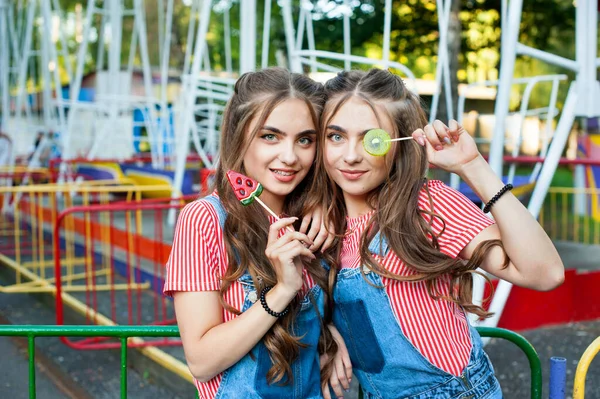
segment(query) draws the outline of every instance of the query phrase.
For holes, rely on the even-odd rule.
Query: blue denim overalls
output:
[[[215,398],[220,399],[241,398],[248,399],[259,398],[270,399],[293,398],[297,399],[322,398],[320,383],[320,366],[317,346],[321,330],[321,324],[320,317],[310,299],[310,295],[319,310],[323,315],[324,303],[324,295],[320,286],[315,285],[303,299],[300,310],[296,317],[293,334],[302,337],[301,342],[309,346],[300,349],[299,356],[291,366],[294,378],[292,383],[284,385],[268,383],[266,376],[272,365],[267,349],[261,340],[252,350],[231,367],[223,372],[221,382]],[[256,302],[258,295],[250,275],[247,271],[238,281],[243,285],[245,296],[242,313]],[[223,227],[227,214],[219,199],[211,195],[203,199],[213,205],[218,215],[220,225]]]
[[[481,339],[474,328],[470,326],[472,346],[470,360],[462,375],[457,377],[442,370],[435,366],[416,349],[403,333],[396,319],[386,291],[382,286],[382,280],[380,276],[365,269],[366,277],[375,287],[366,282],[358,268],[350,268],[339,271],[334,294],[335,302],[333,320],[335,325],[343,337],[348,348],[353,367],[353,371],[361,385],[365,398],[445,399],[453,398],[468,399],[482,398],[489,399],[502,398],[502,393],[491,364],[482,347]],[[374,255],[385,256],[390,248],[384,238],[378,232],[368,248]]]

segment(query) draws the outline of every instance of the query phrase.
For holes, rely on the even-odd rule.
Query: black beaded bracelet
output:
[[[513,189],[513,185],[512,184],[508,184],[503,187],[500,190],[484,207],[483,210],[484,213],[488,213],[490,210],[493,204],[505,193]]]
[[[260,302],[263,307],[267,313],[268,313],[272,316],[278,318],[285,316],[289,311],[289,306],[285,308],[282,312],[276,312],[271,309],[268,305],[266,301],[266,293],[272,289],[274,287],[268,286],[262,289],[260,293]]]

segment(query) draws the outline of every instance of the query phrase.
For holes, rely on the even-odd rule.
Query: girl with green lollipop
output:
[[[502,398],[502,392],[476,330],[468,324],[467,311],[485,319],[490,314],[472,301],[472,281],[478,267],[495,276],[517,285],[537,290],[550,290],[561,284],[564,278],[564,266],[550,239],[535,219],[494,173],[479,152],[472,137],[453,120],[448,127],[438,120],[429,126],[418,96],[407,89],[400,78],[387,71],[374,69],[367,72],[353,71],[340,73],[324,85],[328,98],[321,122],[320,144],[324,150],[317,164],[324,170],[315,174],[326,180],[315,184],[328,185],[323,201],[327,225],[335,225],[335,232],[344,238],[337,245],[337,279],[334,291],[334,323],[345,341],[354,371],[366,398]],[[427,180],[429,163],[449,172],[456,173],[472,187],[494,217],[494,221],[460,193],[438,181]],[[337,367],[329,383],[340,397],[352,373]]]

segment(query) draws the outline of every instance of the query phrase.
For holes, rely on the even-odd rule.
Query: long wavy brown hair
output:
[[[361,260],[369,269],[385,277],[402,281],[425,281],[429,294],[435,298],[449,300],[480,317],[488,317],[492,314],[472,302],[473,275],[487,253],[495,246],[502,246],[501,240],[491,240],[483,242],[476,248],[472,257],[466,262],[460,259],[451,257],[441,252],[438,238],[443,232],[436,234],[432,227],[434,219],[438,219],[445,225],[443,218],[434,211],[434,200],[429,192],[427,183],[428,161],[425,149],[412,140],[397,145],[386,155],[387,179],[367,196],[368,205],[376,211],[361,238],[360,251]],[[428,121],[419,97],[407,88],[401,78],[385,70],[374,69],[367,71],[343,71],[325,84],[325,91],[328,98],[321,122],[320,147],[324,147],[326,136],[326,127],[343,104],[352,97],[358,97],[370,106],[381,125],[381,116],[375,105],[383,106],[393,124],[393,131],[388,133],[394,138],[411,135],[415,130],[424,128]],[[325,180],[320,185],[327,185],[323,205],[326,210],[325,223],[331,222],[338,234],[345,232],[347,214],[341,190],[325,172],[319,169],[316,174]],[[415,273],[409,276],[400,276],[387,270],[376,261],[367,248],[378,231],[385,237],[390,247]],[[447,276],[451,279],[449,296],[439,292],[434,282]],[[419,209],[418,202],[420,191],[425,189],[429,200],[430,210]],[[324,168],[322,152],[317,161],[318,168]],[[341,249],[341,241],[337,241],[337,254]]]
[[[281,68],[269,68],[260,71],[247,73],[241,76],[236,83],[234,92],[225,109],[222,122],[220,156],[215,176],[215,185],[219,196],[228,214],[224,227],[224,236],[229,264],[226,273],[222,278],[221,303],[229,311],[236,314],[241,313],[224,300],[224,292],[248,270],[257,289],[267,286],[274,286],[277,282],[275,270],[265,255],[269,226],[268,217],[256,217],[264,214],[264,210],[255,202],[247,206],[240,205],[226,177],[226,171],[233,170],[246,174],[242,159],[251,142],[272,111],[285,100],[293,98],[303,100],[309,109],[316,129],[325,101],[323,86],[303,75],[291,73]],[[276,322],[263,338],[273,364],[267,374],[268,382],[286,384],[293,380],[291,364],[298,357],[300,348],[304,346],[300,341],[302,337],[295,335],[293,330],[294,322],[301,301],[297,296],[290,305],[290,312]],[[325,270],[318,259],[313,261],[303,260],[305,267],[325,293],[326,311],[321,319],[322,331],[318,347],[320,354],[327,353],[331,359],[337,347],[326,324],[331,320],[330,288],[335,275],[335,269]],[[313,191],[308,189],[308,183],[314,179],[314,165],[305,178],[285,199],[283,212],[288,215],[305,215],[320,205],[320,196],[324,189]],[[329,364],[322,371],[322,378],[327,380],[333,366]],[[252,120],[257,120],[255,130],[247,134]]]

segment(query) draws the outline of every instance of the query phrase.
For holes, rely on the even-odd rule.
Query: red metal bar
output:
[[[560,165],[577,165],[596,166],[600,166],[600,159],[572,159],[562,158],[558,161]],[[527,163],[533,163],[544,162],[545,158],[536,156],[515,156],[517,157],[509,156],[504,156],[504,162]]]
[[[131,252],[131,248],[130,241],[131,240],[127,239],[126,248],[126,277],[128,285],[127,291],[128,303],[128,324],[133,324],[132,317],[132,304],[131,281],[131,258],[129,255]],[[125,227],[126,237],[130,237],[129,224],[130,226],[130,215],[129,211],[125,211]]]
[[[110,311],[112,320],[116,320],[116,306],[115,299],[116,301],[114,286],[114,275],[115,259],[114,246],[110,244],[110,266],[111,268],[107,277],[107,281],[109,281],[111,286],[110,293],[111,309]],[[109,216],[110,226],[114,225],[114,213],[109,211]],[[111,243],[112,241],[112,229],[108,229],[108,242]]]
[[[121,203],[119,204],[78,206],[69,208],[64,210],[58,214],[54,227],[53,232],[55,239],[53,244],[55,253],[54,264],[54,269],[56,277],[56,321],[58,325],[64,324],[64,305],[62,300],[61,257],[60,238],[60,234],[62,226],[66,217],[74,214],[81,213],[109,212],[111,216],[111,229],[114,222],[114,212],[143,211],[153,211],[157,213],[163,212],[170,209],[180,209],[183,205],[179,203],[155,203],[151,204],[141,203]],[[64,337],[60,340],[70,347],[77,349],[103,349],[113,347],[111,343],[90,343],[82,345]],[[131,344],[132,347],[138,346],[161,345],[180,345],[180,341],[169,342],[153,341],[141,345],[135,344]],[[111,293],[111,299],[112,305],[110,313],[113,320],[118,316],[114,305],[116,292],[112,288]],[[114,269],[114,245],[111,245],[111,273]],[[155,320],[155,323],[162,324],[173,323],[175,320],[166,320]],[[156,242],[158,251],[163,251],[163,247],[160,242]],[[109,244],[113,241],[113,230],[110,231],[110,235]],[[162,223],[161,223],[159,236],[162,238]],[[94,233],[93,239],[97,238],[97,234]],[[97,302],[92,306],[96,308]],[[155,249],[152,253],[157,253]]]

